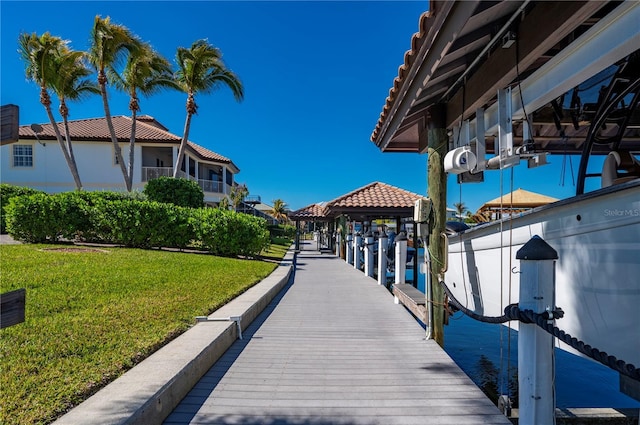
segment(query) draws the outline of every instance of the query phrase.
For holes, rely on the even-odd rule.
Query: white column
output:
[[[346,252],[345,259],[348,264],[353,264],[353,236],[350,232],[346,237]]]
[[[335,252],[336,256],[340,256],[341,237],[341,233],[340,232],[336,232],[336,237]]]
[[[395,240],[395,277],[394,281],[396,285],[397,284],[405,283],[406,266],[407,250],[407,238],[405,232],[400,232],[397,236]]]
[[[555,424],[554,351],[554,343],[553,336],[534,324],[521,323],[519,324],[518,347],[519,420],[520,425]],[[555,261],[558,257],[557,252],[538,236],[534,236],[517,252],[516,257],[520,262],[519,310],[531,310],[539,314],[555,310]]]
[[[224,194],[228,194],[227,177],[227,171],[228,173],[227,167],[223,165],[222,168],[222,177],[221,175],[222,180],[221,185],[222,193]]]
[[[361,252],[362,244],[362,237],[360,233],[356,232],[354,239],[354,262],[353,264],[355,269],[359,270],[362,262],[362,250]]]
[[[378,284],[386,286],[387,264],[387,250],[388,238],[383,229],[378,240]]]
[[[365,242],[365,251],[364,249],[365,257],[364,261],[365,265],[365,272],[368,277],[374,277],[374,239],[373,235],[369,229],[365,235],[364,244]]]

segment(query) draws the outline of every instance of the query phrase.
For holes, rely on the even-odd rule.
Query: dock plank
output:
[[[286,424],[301,423],[326,424],[511,424],[434,341],[425,339],[425,332],[404,307],[393,303],[393,297],[385,288],[336,257],[306,250],[308,243],[299,254],[295,280],[243,334],[246,339],[237,341],[204,376],[166,420],[165,424]]]

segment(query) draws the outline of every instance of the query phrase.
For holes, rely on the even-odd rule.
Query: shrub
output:
[[[130,200],[123,200],[102,202],[96,205],[93,210],[92,219],[94,229],[99,229],[97,236],[106,241],[132,247],[144,248],[157,247],[169,247],[186,248],[194,237],[190,219],[191,213],[190,209],[173,205],[147,201]]]
[[[54,242],[63,238],[72,239],[76,237],[77,233],[90,228],[87,203],[77,196],[77,191],[52,195],[41,193],[27,196],[13,197],[6,208],[7,231],[13,238],[26,242]]]
[[[143,192],[147,197],[151,201],[166,203],[171,203],[179,206],[195,208],[201,208],[204,204],[204,192],[197,182],[181,178],[162,177],[148,181]]]
[[[135,248],[169,247],[184,248],[196,242],[215,255],[228,256],[255,256],[271,242],[265,219],[231,211],[207,208],[194,209],[167,203],[137,200],[116,192],[83,192],[79,191],[49,195],[42,193],[25,196],[13,197],[7,207],[7,229],[15,239],[27,242],[55,242],[63,238],[70,239],[81,238],[85,240],[118,244]]]
[[[268,228],[272,239],[277,238],[287,238],[291,239],[295,238],[296,230],[295,226],[279,224],[277,225],[269,225]]]
[[[0,184],[0,206],[1,210],[0,217],[0,233],[6,233],[5,208],[8,204],[10,199],[17,196],[26,196],[38,193],[45,193],[35,189],[24,187],[16,186],[8,184]]]
[[[235,256],[239,255],[250,256],[256,255],[264,248],[268,246],[269,240],[269,233],[264,219],[232,211],[206,208],[195,211],[192,218],[197,238],[205,248],[214,254],[224,256]]]

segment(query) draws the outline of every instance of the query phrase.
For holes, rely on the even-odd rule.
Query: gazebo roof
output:
[[[330,201],[327,205],[330,215],[335,216],[341,214],[346,214],[355,219],[362,219],[384,217],[409,217],[413,215],[414,202],[424,196],[380,182],[373,182]]]
[[[380,182],[373,182],[367,185],[347,193],[325,204],[312,204],[288,214],[292,220],[305,220],[326,221],[342,214],[347,215],[356,220],[364,220],[377,218],[412,217],[415,201],[424,196]]]
[[[315,220],[315,221],[327,219],[327,215],[328,211],[326,207],[320,204],[316,203],[302,208],[292,212],[288,214],[289,218],[295,220]]]
[[[520,188],[519,189],[487,202],[481,206],[480,211],[488,209],[504,207],[508,209],[519,208],[533,208],[558,201],[558,199],[544,195],[524,190]]]

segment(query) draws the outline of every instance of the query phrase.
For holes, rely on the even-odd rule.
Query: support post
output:
[[[405,283],[406,266],[407,248],[407,238],[405,232],[400,232],[397,236],[395,240],[395,261],[394,281],[395,285]],[[394,301],[397,305],[399,302],[398,298],[394,296]]]
[[[365,251],[364,249],[365,256],[364,260],[365,270],[365,274],[369,277],[374,277],[374,251],[373,246],[374,242],[374,238],[371,230],[368,230],[364,237]]]
[[[298,218],[296,221],[296,227],[295,246],[295,251],[298,252],[300,251],[300,221]]]
[[[519,421],[520,425],[555,424],[554,351],[554,343],[553,336],[534,324],[519,323],[518,341]],[[517,252],[516,257],[520,262],[519,308],[541,314],[555,310],[555,263],[558,258],[557,252],[537,235],[531,239]]]
[[[417,228],[418,225],[415,221],[413,224],[413,246],[415,250],[413,258],[413,286],[418,289],[419,271],[419,258],[418,254],[419,250],[419,242]]]
[[[335,253],[337,257],[340,257],[341,239],[341,233],[338,231],[336,231],[336,238],[335,249]]]
[[[432,216],[428,248],[430,252],[431,263],[429,267],[432,281],[431,294],[427,294],[431,301],[433,317],[429,317],[429,321],[433,324],[433,330],[432,337],[440,346],[444,347],[444,292],[439,283],[444,280],[443,266],[446,262],[445,255],[446,250],[441,235],[445,232],[446,218],[446,174],[444,170],[444,158],[447,152],[448,144],[448,139],[446,127],[446,110],[444,104],[436,104],[429,109],[429,117],[426,128],[428,144],[428,167],[427,174],[428,196],[432,203]]]
[[[349,264],[353,264],[353,235],[349,232],[346,237],[346,262]]]
[[[359,270],[362,263],[362,250],[361,252],[362,244],[362,237],[360,233],[356,232],[354,239],[354,246],[353,250],[354,254],[354,260],[353,264],[355,269]]]
[[[388,238],[386,234],[382,228],[378,241],[378,284],[386,286],[387,264],[387,252]]]

